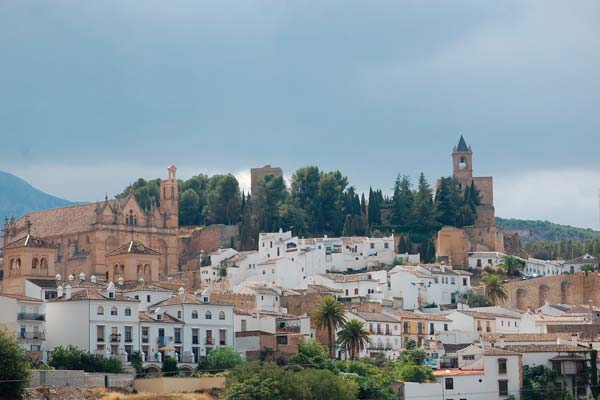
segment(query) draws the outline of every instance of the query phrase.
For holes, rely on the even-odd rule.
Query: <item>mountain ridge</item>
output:
[[[13,216],[17,218],[21,217],[29,212],[43,210],[68,206],[78,204],[47,193],[36,188],[21,178],[6,172],[0,170],[0,218],[4,219],[5,216],[9,218]]]
[[[600,237],[600,232],[592,229],[575,227],[568,225],[559,224],[544,220],[530,220],[496,217],[496,225],[506,231],[513,232],[518,232],[522,242],[524,244],[530,241],[558,241],[562,239],[573,240],[582,240]]]

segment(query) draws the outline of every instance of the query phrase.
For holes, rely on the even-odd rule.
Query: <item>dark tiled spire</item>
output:
[[[462,135],[461,135],[456,151],[461,152],[466,152],[470,151]]]

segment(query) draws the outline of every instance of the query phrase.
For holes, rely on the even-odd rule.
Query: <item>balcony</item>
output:
[[[24,339],[33,340],[45,340],[45,333],[41,332],[20,332],[20,338]]]
[[[142,335],[142,343],[148,343],[149,341],[149,336],[147,335]]]
[[[17,319],[19,320],[38,321],[45,321],[45,316],[44,314],[34,313],[18,313]]]
[[[212,337],[208,337],[207,339],[206,337],[206,344],[208,345],[212,345],[213,343],[213,339]]]
[[[193,336],[192,339],[192,344],[197,344],[195,345],[199,344],[199,337],[197,336]]]
[[[113,343],[122,341],[121,340],[121,334],[111,334],[110,339],[110,341]]]
[[[134,340],[132,340],[132,336],[130,335],[126,335],[125,337],[125,341],[126,343],[130,343]]]
[[[157,344],[160,346],[166,346],[168,341],[168,338],[165,336],[159,336],[157,339]]]

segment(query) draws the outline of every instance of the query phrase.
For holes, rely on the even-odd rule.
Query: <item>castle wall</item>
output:
[[[596,273],[578,273],[574,275],[563,275],[549,276],[523,281],[512,281],[504,285],[508,296],[504,304],[523,310],[539,308],[546,302],[557,304],[587,304],[591,300],[595,306],[600,306],[600,293],[597,289],[600,285],[600,276]]]

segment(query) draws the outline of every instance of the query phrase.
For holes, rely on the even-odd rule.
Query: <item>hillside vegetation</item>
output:
[[[496,217],[496,224],[503,229],[507,231],[514,231],[519,232],[522,242],[526,243],[530,241],[560,241],[561,239],[574,240],[583,240],[600,237],[600,232],[591,229],[581,228],[565,225],[557,224],[547,221],[533,220],[507,219]]]

